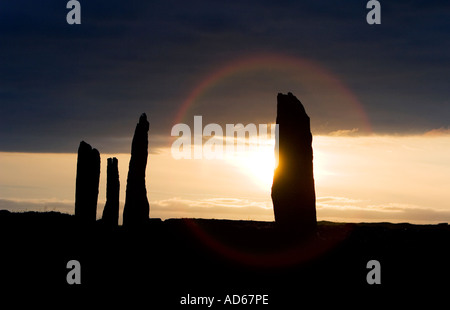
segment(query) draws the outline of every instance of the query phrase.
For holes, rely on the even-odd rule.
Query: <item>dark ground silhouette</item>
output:
[[[2,252],[0,270],[2,287],[23,292],[38,292],[78,299],[101,295],[104,303],[116,301],[114,292],[125,298],[146,302],[148,306],[158,304],[178,306],[181,296],[188,294],[223,296],[227,294],[268,294],[272,305],[302,305],[304,300],[325,298],[338,294],[341,299],[331,300],[336,305],[354,301],[361,296],[392,304],[393,300],[407,302],[416,298],[430,298],[448,287],[450,255],[448,249],[450,230],[448,225],[421,225],[381,223],[373,224],[354,224],[318,222],[318,238],[299,241],[278,230],[272,222],[178,219],[162,221],[152,218],[137,231],[121,227],[109,230],[98,224],[88,229],[78,226],[74,216],[56,213],[12,213],[0,210],[0,234],[2,238]],[[81,286],[71,286],[66,283],[66,263],[73,258],[81,262]],[[381,285],[370,285],[366,283],[367,262],[374,259],[381,262]]]

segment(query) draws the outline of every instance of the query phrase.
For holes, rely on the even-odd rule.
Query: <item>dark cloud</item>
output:
[[[94,141],[104,147],[103,152],[128,152],[130,145],[118,142],[131,136],[140,113],[147,112],[151,123],[151,134],[158,136],[153,145],[159,145],[160,137],[168,136],[179,107],[194,87],[222,65],[244,56],[275,53],[314,60],[336,76],[353,91],[363,105],[376,132],[389,133],[414,133],[449,126],[450,105],[448,99],[448,83],[450,79],[449,4],[436,1],[382,1],[382,25],[367,26],[365,1],[104,1],[82,1],[82,25],[67,26],[65,1],[48,1],[42,2],[19,0],[0,2],[0,151],[74,152],[80,140]],[[312,114],[316,133],[358,128],[331,100],[319,105],[303,100],[301,86],[283,90],[284,78],[247,77],[240,86],[210,94],[211,104],[195,111],[208,116],[208,122],[234,121],[260,122],[273,118],[276,92],[291,90],[297,93]],[[238,98],[245,98],[245,105]]]

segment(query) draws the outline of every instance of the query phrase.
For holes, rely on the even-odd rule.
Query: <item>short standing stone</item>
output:
[[[80,144],[78,151],[77,167],[75,205],[75,216],[81,223],[88,224],[95,223],[96,219],[100,171],[100,155],[97,149],[93,149],[90,145],[83,141]]]
[[[117,227],[119,218],[119,199],[120,185],[118,167],[118,161],[116,157],[107,159],[107,178],[106,203],[103,211],[102,220],[105,225],[112,227]]]

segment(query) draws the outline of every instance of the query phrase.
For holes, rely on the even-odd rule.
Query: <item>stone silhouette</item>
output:
[[[313,162],[312,135],[310,129],[310,119],[300,101],[291,92],[286,95],[279,93],[277,97],[277,115],[276,122],[279,127],[279,134],[276,143],[278,150],[278,165],[274,173],[272,189],[272,198],[276,223],[282,228],[307,234],[315,231],[317,225],[315,203],[315,193],[313,171]]]
[[[83,141],[81,141],[78,151],[76,185],[75,204],[75,216],[82,224],[90,224],[95,223],[96,219],[100,171],[100,155],[97,149],[93,149],[90,145]]]
[[[131,152],[127,182],[126,193],[126,197],[123,215],[123,226],[141,226],[147,222],[149,218],[149,204],[147,196],[145,177],[148,153],[148,137],[149,123],[146,115],[144,112],[140,117],[139,122],[136,127],[132,143]]]
[[[118,161],[116,157],[107,159],[107,176],[106,203],[103,211],[102,220],[105,225],[112,227],[117,227],[119,218],[119,197],[120,185],[118,167]]]

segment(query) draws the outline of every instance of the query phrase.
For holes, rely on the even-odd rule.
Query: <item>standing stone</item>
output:
[[[107,176],[106,203],[103,211],[102,220],[104,224],[110,227],[117,227],[119,218],[119,199],[120,185],[118,167],[118,161],[116,157],[112,158],[107,158]]]
[[[275,142],[278,146],[278,165],[274,173],[272,189],[272,198],[274,209],[275,221],[281,228],[306,234],[314,232],[317,225],[315,203],[315,193],[313,171],[313,162],[312,135],[310,129],[310,119],[300,101],[291,92],[286,95],[279,93],[277,97],[277,115],[276,122],[279,127],[278,141]]]
[[[149,204],[147,196],[145,177],[148,153],[148,137],[149,123],[144,112],[140,117],[139,122],[136,127],[132,143],[126,191],[126,197],[123,215],[123,226],[141,226],[147,222],[149,218]]]
[[[76,184],[75,205],[75,216],[82,224],[91,224],[96,222],[97,206],[99,186],[100,168],[100,155],[97,149],[93,149],[90,145],[83,141],[81,141],[78,151]]]

